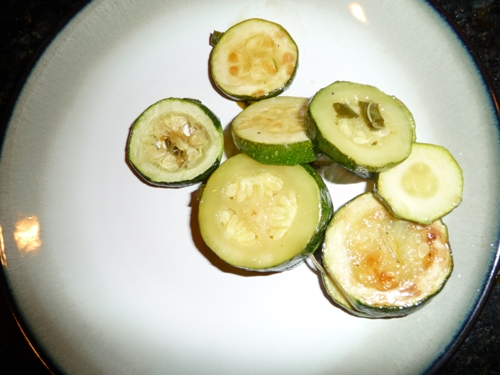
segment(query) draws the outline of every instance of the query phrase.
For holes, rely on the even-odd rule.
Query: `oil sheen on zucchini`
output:
[[[318,248],[322,242],[326,226],[334,211],[328,190],[321,178],[313,168],[308,165],[285,166],[267,165],[259,163],[245,154],[241,153],[228,159],[210,176],[201,195],[198,216],[201,234],[205,242],[222,260],[236,267],[258,271],[282,271],[296,266],[307,256]]]
[[[441,146],[430,144],[414,143],[410,156],[403,162],[395,167],[380,173],[376,185],[376,192],[379,198],[394,215],[400,218],[425,224],[429,224],[449,213],[461,203],[463,186],[463,176],[461,168],[448,150]]]
[[[405,316],[419,308],[441,291],[451,273],[453,264],[448,239],[447,228],[440,219],[428,225],[422,225],[393,217],[371,191],[353,199],[336,212],[326,232],[323,250],[323,265],[325,270],[339,285],[343,296],[354,310],[372,318]]]
[[[222,129],[219,119],[205,106],[198,101],[191,99],[168,98],[159,101],[147,108],[135,121],[132,126],[127,145],[127,157],[134,170],[147,182],[153,185],[172,187],[181,187],[193,184],[206,179],[220,164],[223,148],[223,136]]]
[[[320,150],[347,169],[364,178],[374,178],[376,174],[401,162],[410,154],[412,144],[415,140],[415,124],[412,114],[402,102],[393,96],[387,95],[377,88],[373,86],[343,81],[337,81],[317,92],[310,102],[305,122],[309,136]]]
[[[280,25],[270,21],[256,18],[252,18],[241,22],[231,27],[225,32],[214,32],[211,37],[211,43],[214,47],[210,59],[211,75],[216,86],[230,98],[243,101],[254,101],[278,95],[288,88],[295,76],[298,64],[298,49],[296,43],[285,29]]]
[[[309,102],[309,98],[279,96],[253,103],[242,111],[233,121],[231,125],[233,139],[238,149],[260,162],[265,164],[286,165],[293,165],[313,162],[316,158],[312,142],[306,134],[304,123],[304,117]]]

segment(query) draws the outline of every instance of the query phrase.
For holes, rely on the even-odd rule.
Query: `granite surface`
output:
[[[71,0],[3,0],[0,6],[0,128],[2,132],[9,115],[12,103],[25,76],[37,55],[57,32],[87,1]],[[470,44],[489,77],[494,91],[500,94],[500,0],[436,0],[432,2],[445,13]],[[443,365],[437,373],[441,375],[460,374],[469,374],[500,375],[500,277],[493,282],[491,293],[485,302],[484,308],[470,331],[456,351]],[[9,297],[5,292],[4,281],[0,274],[0,352],[0,374],[46,374],[50,373],[41,363],[24,338],[11,312],[8,301]]]

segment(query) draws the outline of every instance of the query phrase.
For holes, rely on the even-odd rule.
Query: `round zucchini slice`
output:
[[[410,155],[412,144],[415,140],[415,124],[413,116],[405,105],[398,99],[385,93],[373,86],[343,81],[337,81],[317,92],[310,103],[305,119],[308,135],[319,149],[338,163],[359,176],[365,178],[375,178],[378,173],[400,163]]]
[[[252,18],[236,24],[223,33],[217,31],[212,34],[211,41],[213,48],[210,59],[211,75],[216,86],[230,98],[243,101],[255,101],[278,95],[288,88],[295,76],[298,64],[298,49],[296,43],[285,29],[280,25],[270,21],[256,18]]]
[[[199,222],[201,235],[208,247],[223,260],[229,264],[239,268],[258,271],[283,271],[294,267],[319,247],[323,239],[325,229],[333,214],[333,207],[328,189],[316,171],[308,165],[285,166],[267,165],[259,163],[245,154],[241,153],[226,160],[209,178],[200,198],[199,213]]]
[[[127,157],[130,164],[143,180],[153,185],[168,187],[184,187],[204,180],[219,166],[223,150],[223,135],[221,123],[214,113],[198,101],[191,99],[168,98],[159,101],[147,108],[135,121],[132,125],[127,145]]]
[[[309,98],[279,96],[256,102],[246,108],[233,120],[231,127],[234,142],[238,149],[261,163],[280,165],[295,165],[313,162],[316,158],[312,142],[306,134],[304,122],[304,117],[309,102]]]
[[[338,285],[344,297],[355,310],[372,318],[405,316],[421,307],[442,290],[452,271],[453,263],[449,244],[447,228],[440,219],[429,225],[423,225],[395,218],[375,196],[371,191],[356,197],[337,211],[327,229],[323,250],[323,265],[326,271]]]
[[[378,196],[394,216],[424,224],[429,224],[447,214],[457,207],[462,202],[463,176],[460,166],[448,150],[441,146],[430,144],[414,143],[410,156],[403,162],[395,167],[380,173],[374,189]]]

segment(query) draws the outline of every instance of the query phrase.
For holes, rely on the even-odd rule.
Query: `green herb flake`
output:
[[[332,104],[336,112],[338,117],[343,118],[355,118],[360,116],[348,105],[344,103],[341,103],[337,102]]]
[[[379,109],[379,105],[373,102],[369,102],[359,101],[358,103],[361,111],[361,115],[366,124],[371,128],[377,130],[384,128],[385,124],[384,123],[384,119],[381,114]]]

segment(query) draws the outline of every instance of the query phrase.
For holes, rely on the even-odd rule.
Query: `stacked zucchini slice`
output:
[[[453,263],[449,244],[447,227],[439,219],[428,225],[423,225],[410,221],[396,219],[372,192],[367,192],[353,199],[337,211],[327,229],[322,256],[324,272],[322,277],[326,290],[333,300],[352,314],[375,318],[405,316],[423,306],[443,288],[452,271]]]
[[[321,257],[323,264],[321,268],[323,283],[327,292],[338,305],[354,315],[373,318],[405,316],[424,305],[443,288],[452,271],[453,264],[447,228],[441,219],[461,203],[463,184],[462,171],[450,152],[441,146],[417,143],[415,121],[410,111],[401,101],[372,86],[339,80],[319,91],[310,102],[305,119],[308,134],[317,148],[336,162],[358,176],[374,180],[374,190],[355,197],[336,212],[327,229]]]
[[[236,267],[256,271],[281,271],[293,268],[319,248],[323,241],[324,233],[333,213],[333,207],[329,191],[318,172],[308,164],[316,159],[313,143],[306,133],[304,118],[308,106],[309,98],[277,96],[289,87],[295,76],[298,64],[298,49],[290,34],[280,25],[261,19],[250,19],[234,25],[224,33],[216,32],[212,35],[213,50],[210,59],[211,77],[216,86],[229,98],[247,103],[246,108],[231,122],[231,133],[235,144],[241,153],[226,160],[208,180],[200,199],[199,220],[201,235],[208,246],[223,260]]]

